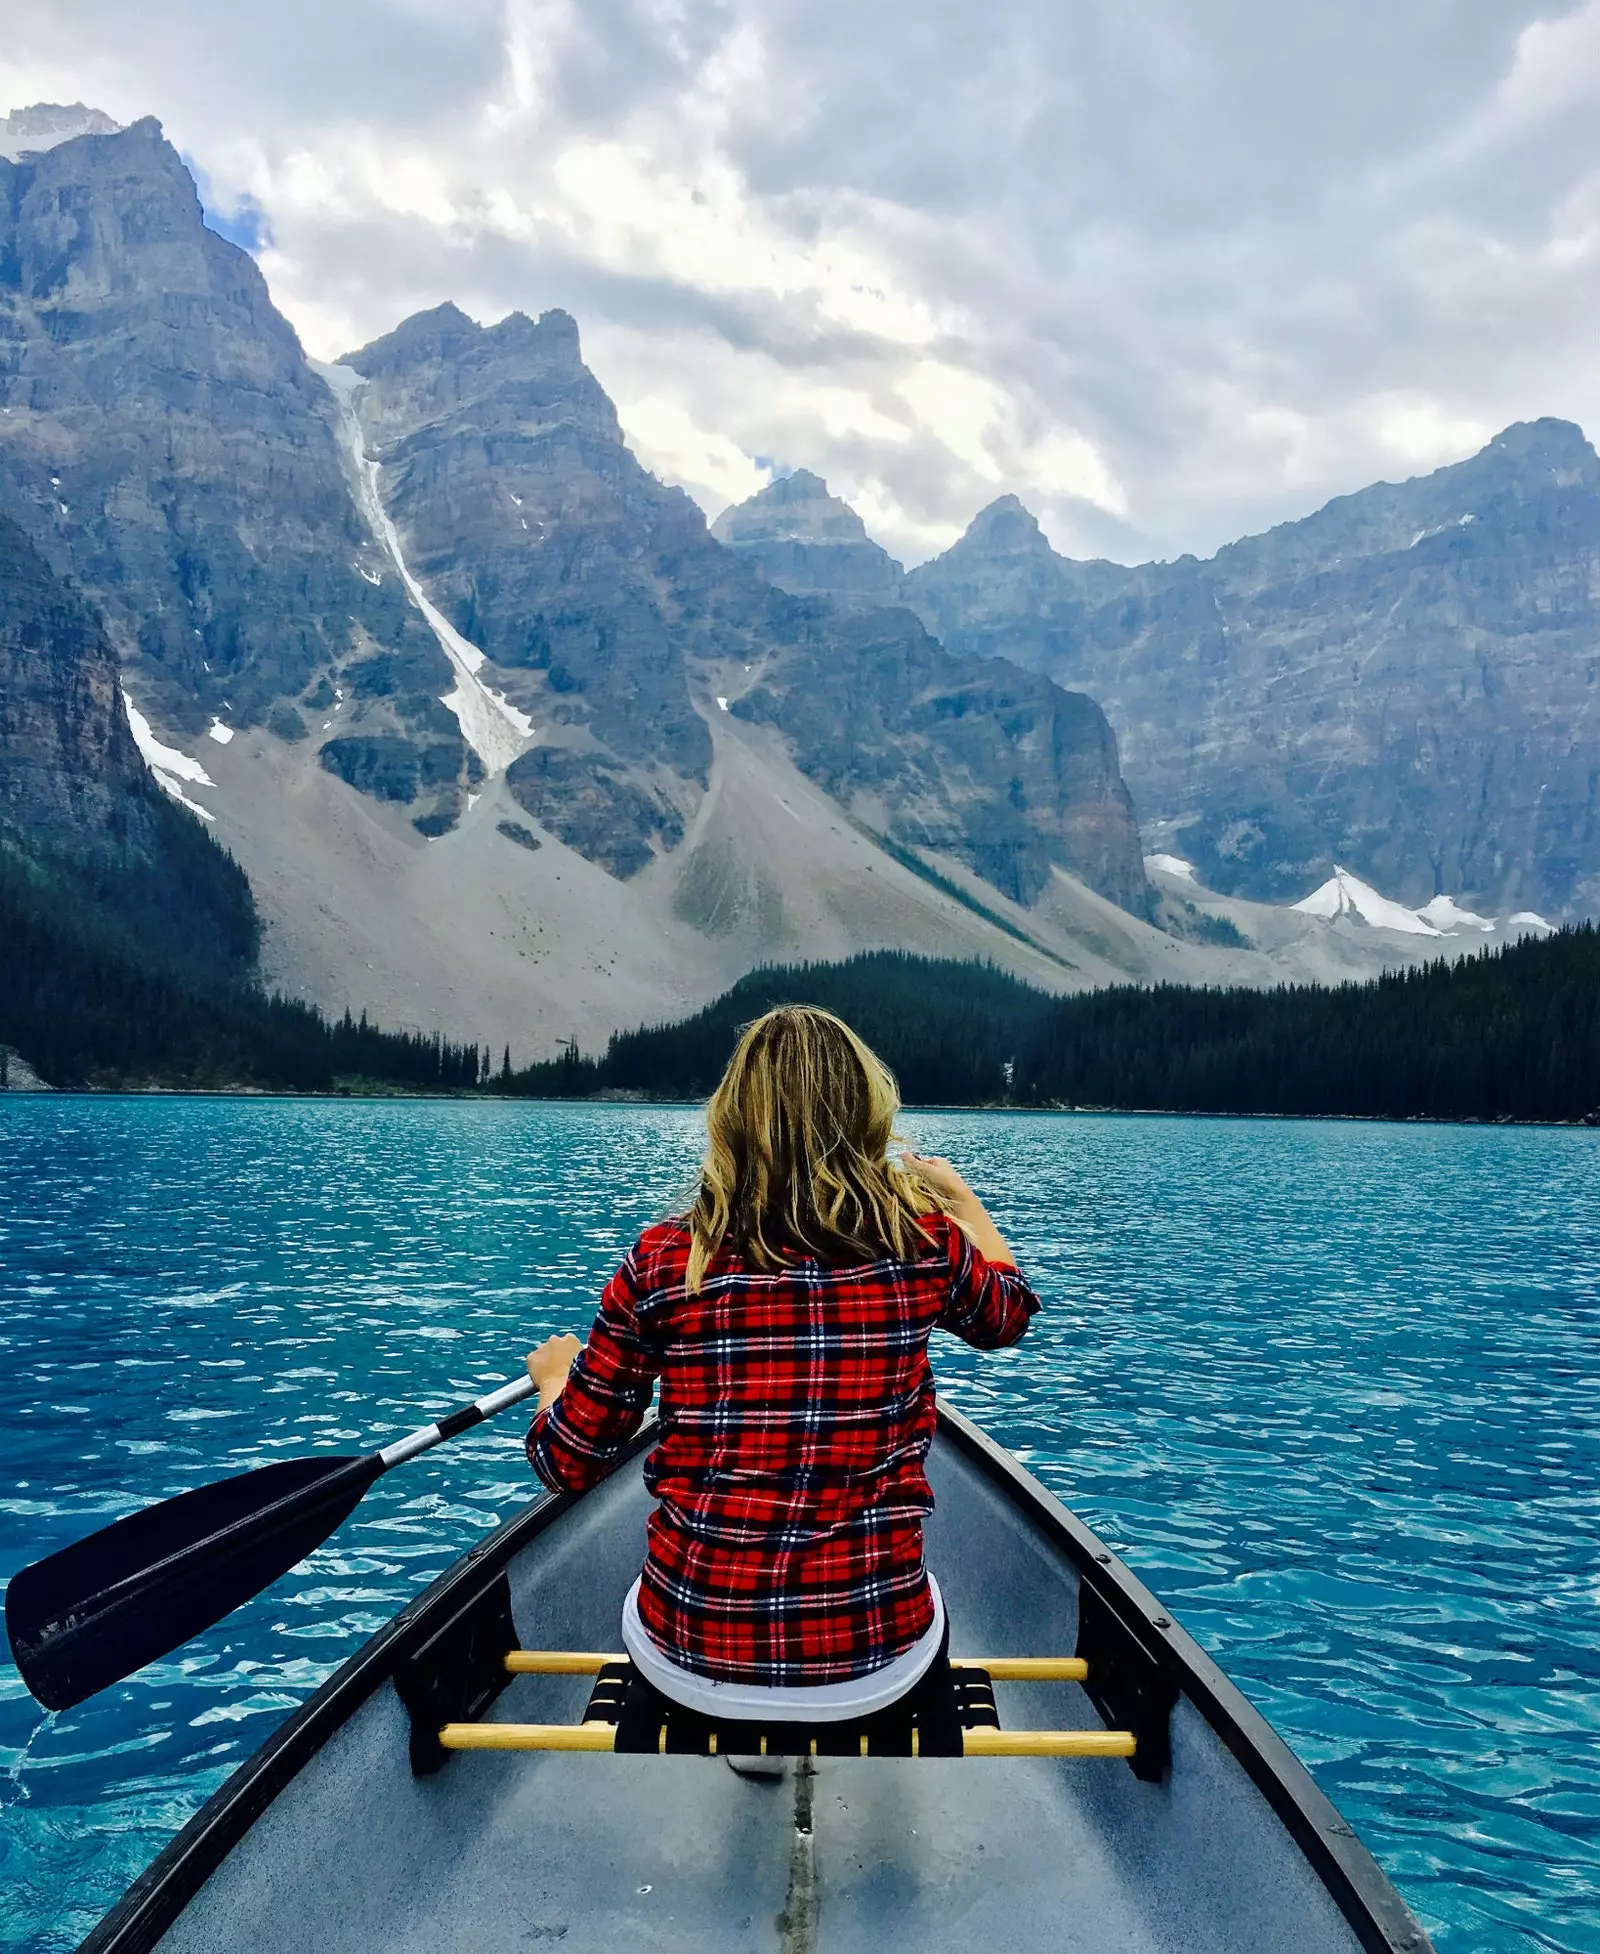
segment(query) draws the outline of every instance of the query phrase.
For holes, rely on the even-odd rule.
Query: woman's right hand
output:
[[[907,1150],[902,1156],[903,1165],[955,1212],[976,1204],[976,1195],[948,1158],[919,1156]]]
[[[923,1157],[907,1152],[903,1157],[904,1164],[944,1205],[947,1212],[987,1260],[1014,1267],[1015,1259],[1003,1237],[977,1196],[951,1162],[944,1157]]]

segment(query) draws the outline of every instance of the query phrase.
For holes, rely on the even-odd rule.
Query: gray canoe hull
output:
[[[745,1782],[716,1759],[501,1753],[459,1754],[434,1776],[411,1775],[408,1719],[392,1682],[395,1664],[436,1619],[505,1566],[523,1647],[616,1649],[621,1601],[642,1560],[647,1507],[638,1453],[584,1499],[538,1503],[475,1550],[339,1673],[204,1809],[85,1943],[82,1954],[440,1954],[510,1954],[513,1949],[609,1954],[618,1949],[950,1954],[1235,1954],[1242,1948],[1321,1954],[1428,1948],[1423,1931],[1292,1755],[1119,1561],[1012,1461],[963,1420],[944,1412],[929,1468],[938,1503],[927,1548],[949,1606],[954,1655],[1065,1654],[1076,1648],[1080,1586],[1085,1580],[1161,1644],[1181,1691],[1171,1722],[1172,1766],[1161,1783],[1144,1783],[1120,1760],[816,1760],[776,1786]],[[1070,1685],[1000,1685],[996,1692],[1006,1727],[1101,1727],[1083,1691]],[[584,1678],[518,1677],[487,1713],[498,1721],[578,1721],[588,1694]]]

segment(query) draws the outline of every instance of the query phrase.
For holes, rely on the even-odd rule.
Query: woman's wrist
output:
[[[1003,1236],[977,1197],[973,1195],[969,1201],[951,1209],[951,1216],[985,1260],[1015,1268],[1015,1260]]]

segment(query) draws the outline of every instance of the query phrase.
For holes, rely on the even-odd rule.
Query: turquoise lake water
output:
[[[1047,1308],[1023,1346],[993,1358],[937,1347],[940,1384],[1123,1553],[1294,1745],[1450,1954],[1600,1946],[1600,1134],[1565,1130],[908,1113],[907,1135],[962,1164],[1011,1237]],[[366,1450],[516,1373],[531,1339],[587,1321],[597,1287],[637,1231],[681,1194],[698,1154],[698,1118],[690,1110],[449,1103],[7,1098],[0,1111],[0,1577],[125,1510],[227,1472],[314,1450]],[[211,1790],[365,1637],[531,1490],[514,1413],[385,1479],[326,1549],[204,1638],[80,1709],[47,1719],[0,1662],[0,1950],[69,1950]]]

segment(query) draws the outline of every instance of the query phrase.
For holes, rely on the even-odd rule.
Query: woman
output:
[[[940,1592],[923,1563],[923,1519],[934,1503],[923,1467],[936,1424],[927,1342],[937,1326],[982,1349],[1016,1343],[1038,1305],[990,1216],[948,1160],[887,1157],[898,1100],[890,1072],[839,1019],[812,1007],[780,1007],[747,1028],[708,1107],[709,1149],[689,1214],[646,1229],[607,1286],[586,1346],[555,1336],[527,1357],[541,1406],[527,1439],[531,1465],[549,1487],[582,1491],[598,1480],[641,1425],[660,1379],[660,1439],[644,1471],[657,1505],[649,1521],[647,1562],[624,1607],[623,1636],[639,1675],[676,1703],[721,1718],[826,1721],[865,1716],[907,1696],[931,1669],[947,1642]]]

